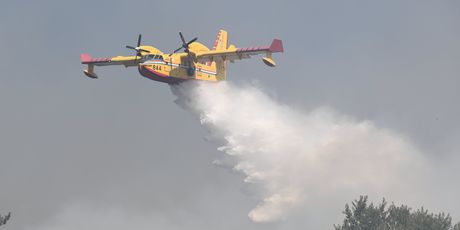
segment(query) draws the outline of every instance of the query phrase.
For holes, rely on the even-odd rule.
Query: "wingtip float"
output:
[[[262,60],[267,66],[275,67],[277,63],[273,60],[272,53],[284,52],[282,40],[274,39],[270,46],[263,46],[243,48],[238,48],[233,45],[228,45],[228,36],[226,30],[220,30],[214,44],[212,50],[200,43],[195,38],[187,42],[181,32],[179,32],[182,44],[179,48],[170,53],[164,53],[152,46],[141,45],[141,35],[139,35],[136,47],[132,46],[125,47],[136,52],[134,56],[119,56],[108,58],[93,58],[88,54],[81,54],[80,59],[82,64],[87,65],[87,68],[83,71],[86,76],[94,79],[98,78],[97,74],[93,71],[95,66],[121,65],[128,67],[137,67],[141,75],[149,79],[170,84],[173,84],[188,80],[221,81],[226,79],[226,73],[227,63],[249,58],[254,55],[265,54]],[[183,50],[183,52],[178,51]]]

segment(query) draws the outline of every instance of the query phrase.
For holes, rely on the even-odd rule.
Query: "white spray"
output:
[[[229,155],[233,160],[233,169],[244,174],[245,182],[257,185],[260,202],[248,215],[254,222],[270,222],[286,218],[292,211],[316,203],[325,202],[339,196],[348,195],[340,206],[359,195],[364,194],[387,198],[395,200],[410,194],[416,178],[425,166],[424,161],[415,148],[410,145],[403,136],[389,130],[378,128],[370,121],[356,121],[349,117],[341,115],[329,108],[318,108],[308,112],[300,111],[278,103],[254,86],[235,86],[228,82],[214,83],[199,83],[195,82],[173,86],[172,90],[179,98],[175,101],[183,107],[199,115],[201,123],[210,130],[212,134],[223,139],[225,144],[217,149]]]

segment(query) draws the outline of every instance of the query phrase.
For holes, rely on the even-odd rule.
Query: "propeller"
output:
[[[196,37],[194,38],[188,42],[187,43],[182,33],[180,31],[179,33],[182,43],[182,46],[172,52],[175,53],[181,50],[181,48],[182,50],[183,48],[186,53],[189,53],[189,45],[194,42],[199,38]]]
[[[189,63],[189,67],[187,69],[187,73],[189,76],[193,76],[195,72],[195,68],[193,62],[192,56],[190,54],[189,45],[196,41],[197,41],[198,38],[196,37],[191,40],[187,42],[186,41],[182,33],[180,32],[179,31],[180,38],[182,42],[182,46],[175,50],[174,50],[172,54],[173,54],[181,50],[182,49],[184,49],[184,52],[187,53],[187,58]]]
[[[141,34],[139,34],[137,44],[137,46],[135,47],[127,45],[126,48],[131,49],[136,51],[136,56],[142,57],[141,52],[151,53],[150,52],[150,51],[143,49],[140,48],[141,42]]]

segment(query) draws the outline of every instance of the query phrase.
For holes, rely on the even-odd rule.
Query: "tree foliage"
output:
[[[8,213],[8,214],[4,216],[0,215],[0,226],[3,225],[5,225],[10,218],[11,217],[11,213]]]
[[[442,213],[436,214],[430,213],[425,209],[423,207],[415,211],[405,205],[397,206],[393,204],[388,205],[384,198],[380,204],[376,205],[372,203],[368,204],[368,196],[361,196],[360,198],[352,202],[351,207],[346,203],[344,212],[345,218],[342,224],[334,226],[335,230],[460,230],[460,222],[453,226],[452,225],[452,219],[449,214]]]

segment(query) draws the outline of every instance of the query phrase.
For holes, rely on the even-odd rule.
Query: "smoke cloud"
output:
[[[139,230],[162,229],[184,229],[183,223],[175,223],[175,222],[161,217],[160,213],[150,212],[141,212],[127,209],[126,207],[114,206],[100,206],[79,201],[71,203],[60,210],[59,213],[45,223],[39,226],[31,226],[24,228],[27,230],[79,230],[83,229],[90,230],[119,230],[134,229]]]
[[[215,163],[230,168],[244,175],[244,181],[252,186],[259,202],[247,215],[253,222],[271,222],[285,219],[296,210],[311,206],[319,206],[341,197],[347,197],[340,201],[340,207],[346,202],[360,194],[366,194],[372,197],[385,197],[392,200],[404,199],[407,203],[409,198],[418,195],[414,192],[419,185],[419,179],[428,173],[427,162],[406,137],[393,131],[378,127],[372,121],[359,121],[326,107],[322,107],[306,111],[282,104],[267,95],[258,87],[251,85],[238,86],[228,82],[213,83],[199,82],[189,82],[171,87],[177,98],[176,103],[197,115],[202,125],[210,131],[211,140],[223,144],[217,149],[224,153]]]

